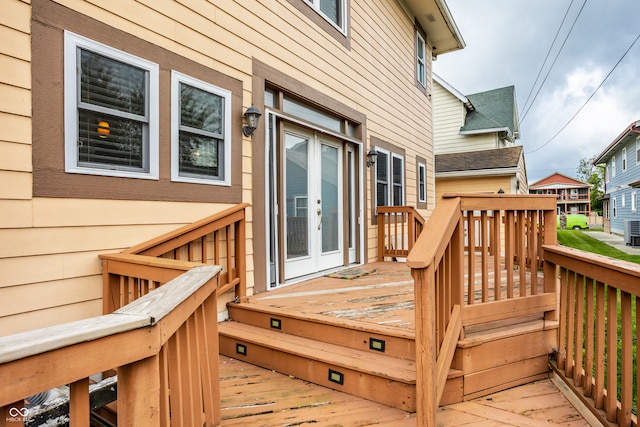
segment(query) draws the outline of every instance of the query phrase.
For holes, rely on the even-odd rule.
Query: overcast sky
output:
[[[600,153],[630,124],[640,119],[640,39],[636,42],[598,91],[570,123],[573,117],[616,65],[640,34],[640,0],[445,0],[466,44],[465,49],[439,56],[434,63],[434,72],[464,95],[514,85],[516,90],[521,136],[516,144],[524,146],[529,183],[534,182],[557,171],[575,178],[580,158],[589,158]],[[557,55],[572,25],[574,26],[556,60]],[[540,70],[547,54],[547,64]],[[560,26],[568,9],[565,23]],[[565,130],[551,140],[566,125]],[[533,87],[539,72],[541,76]],[[557,32],[557,40],[551,48]]]

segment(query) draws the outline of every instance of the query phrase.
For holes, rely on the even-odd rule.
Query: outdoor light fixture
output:
[[[368,153],[366,157],[367,157],[367,167],[370,167],[375,164],[377,159],[378,153],[372,148]]]
[[[245,111],[244,115],[246,122],[246,126],[243,127],[243,134],[248,137],[253,134],[258,125],[259,119],[262,114],[253,104]]]

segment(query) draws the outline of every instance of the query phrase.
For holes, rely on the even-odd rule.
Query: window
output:
[[[173,70],[172,77],[172,181],[191,182],[224,185],[230,185],[231,150],[230,123],[231,93]]]
[[[616,160],[615,156],[612,156],[611,165],[611,176],[613,179],[616,175]]]
[[[611,204],[612,218],[617,218],[617,206],[616,199],[617,198],[613,197],[611,199]]]
[[[605,167],[605,182],[608,183],[610,182],[610,169],[609,164],[606,164]]]
[[[158,110],[159,66],[154,63],[65,31],[64,78],[65,96],[65,171],[74,173],[158,179]]]
[[[627,156],[626,147],[623,147],[622,152],[622,170],[623,172],[627,170]]]
[[[420,85],[426,88],[426,45],[424,37],[416,30],[416,79]]]
[[[624,208],[626,207],[626,196],[623,192],[623,194],[621,194],[621,207]]]
[[[639,164],[640,164],[640,136],[636,138],[636,163]]]
[[[633,213],[637,212],[637,195],[636,191],[633,191],[631,194],[631,210]]]
[[[404,157],[379,148],[375,148],[379,155],[376,162],[376,206],[402,206],[404,203]]]
[[[305,0],[312,8],[316,10],[319,14],[342,32],[346,32],[345,18],[346,12],[345,8],[346,0]]]
[[[418,163],[418,203],[426,203],[426,165],[423,163]]]

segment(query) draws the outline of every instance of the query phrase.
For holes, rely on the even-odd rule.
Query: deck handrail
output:
[[[637,414],[633,414],[634,401],[637,397],[640,377],[636,376],[634,389],[634,370],[638,373],[637,344],[640,339],[640,331],[637,326],[640,315],[640,265],[562,246],[544,246],[544,258],[549,270],[556,270],[560,288],[560,319],[559,342],[554,369],[603,423],[616,423],[621,426],[638,426]],[[635,338],[633,331],[632,305],[635,299],[636,321]]]
[[[108,313],[155,288],[193,266],[205,264],[222,266],[218,296],[234,288],[236,298],[246,297],[246,210],[249,204],[242,203],[129,248],[118,254],[104,254],[99,256],[103,261],[103,312]]]
[[[424,226],[425,220],[413,206],[378,206],[377,211],[378,237],[378,261],[384,261],[385,258],[406,258],[413,247]]]
[[[539,313],[549,320],[555,319],[556,293],[553,274],[539,282],[538,268],[542,265],[542,244],[556,244],[556,196],[479,194],[446,194],[439,201],[407,258],[407,264],[412,270],[415,286],[417,397],[417,426],[435,425],[435,413],[441,396],[443,383],[453,359],[452,340],[464,337],[464,327],[512,318],[516,315]],[[476,262],[480,264],[480,283],[476,283]],[[492,279],[489,274],[490,266],[495,273]],[[502,276],[506,277],[506,283],[502,284]],[[467,273],[466,286],[464,275],[465,269]],[[513,270],[519,273],[513,278]]]
[[[26,413],[23,406],[26,397],[70,383],[69,417],[71,425],[89,425],[89,377],[97,373],[118,369],[118,425],[152,426],[169,425],[179,417],[182,421],[181,425],[197,425],[206,420],[207,425],[218,425],[220,421],[218,370],[218,348],[216,306],[216,291],[221,268],[217,266],[201,266],[193,268],[159,288],[110,314],[12,335],[0,337],[0,413],[2,420],[11,419],[11,425],[24,425]]]

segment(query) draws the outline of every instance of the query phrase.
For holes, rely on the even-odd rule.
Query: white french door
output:
[[[337,140],[314,131],[288,125],[284,129],[284,149],[283,180],[284,208],[281,212],[283,233],[284,275],[285,280],[310,274],[336,267],[344,264],[344,237],[342,144]]]

